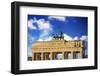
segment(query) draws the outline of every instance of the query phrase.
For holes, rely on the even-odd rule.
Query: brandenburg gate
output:
[[[50,41],[39,41],[35,43],[33,43],[32,48],[32,60],[36,61],[39,60],[56,60],[71,59],[76,59],[83,58],[84,52],[84,41],[82,40],[76,40],[68,41],[64,40],[64,37],[62,32],[59,36],[54,36],[52,40]]]

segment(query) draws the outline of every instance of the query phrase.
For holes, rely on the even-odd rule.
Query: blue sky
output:
[[[52,35],[56,34],[60,34],[58,33],[62,32],[64,33],[64,39],[67,40],[83,40],[87,41],[88,35],[88,19],[87,17],[67,16],[55,16],[39,15],[28,15],[28,56],[31,56],[31,49],[32,43],[34,43],[36,41],[47,41],[52,39]]]

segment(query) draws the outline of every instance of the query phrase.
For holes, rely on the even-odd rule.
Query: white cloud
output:
[[[66,34],[64,34],[64,39],[67,40],[72,40],[74,39],[70,36]]]
[[[40,38],[36,41],[44,41],[44,40]]]
[[[66,34],[64,34],[64,40],[79,40],[79,39],[76,35],[74,38]],[[41,38],[41,37],[37,40],[39,41],[48,41],[52,40],[52,37],[50,35],[49,37],[45,37]]]
[[[38,30],[40,30],[40,38],[44,38],[46,36],[50,36],[48,35],[52,32],[52,28],[50,22],[45,20],[46,19],[39,19],[37,20],[34,16],[34,18],[29,20],[28,23],[28,27],[31,29],[36,30],[38,26]],[[37,27],[33,24],[34,23],[38,24],[37,25]]]
[[[52,28],[50,22],[45,20],[46,19],[39,19],[37,22],[39,30],[40,30],[40,38],[45,38],[46,36],[50,36],[48,35],[52,32]]]
[[[28,20],[28,27],[31,29],[36,29],[36,26],[32,23],[36,23],[39,29],[40,30],[47,29],[51,29],[51,25],[48,20],[47,22],[45,19],[41,19],[37,20],[35,17],[32,19]]]
[[[83,35],[79,38],[80,37],[76,36],[74,38],[66,34],[64,34],[64,39],[67,40],[83,40],[87,41],[88,39],[88,37],[84,35]]]
[[[49,21],[47,21],[44,19],[39,19],[37,22],[39,29],[42,30],[46,29],[51,30],[52,28],[51,27],[51,23],[50,25]]]
[[[40,38],[45,38],[43,37],[49,36],[49,30],[42,30],[40,34]]]
[[[80,38],[80,40],[84,40],[87,41],[88,39],[88,37],[84,35],[83,34]]]
[[[52,37],[50,35],[49,37],[41,38],[38,39],[38,41],[48,41],[52,40]]]
[[[64,40],[83,40],[87,41],[88,37],[87,39],[87,36],[84,36],[84,35],[79,38],[80,37],[76,36],[74,38],[66,34],[64,34]],[[48,41],[52,40],[52,37],[50,36],[48,37],[40,37],[38,41]]]
[[[35,25],[32,24],[36,22],[36,19],[35,18],[33,19],[28,20],[28,27],[31,29],[37,29]]]
[[[41,31],[40,34],[41,39],[42,38],[49,35],[50,33],[51,31],[52,33],[52,28],[50,22],[45,20],[46,19],[39,19],[37,22],[39,30]]]
[[[50,16],[47,18],[52,19],[56,19],[61,21],[65,21],[67,19],[63,16]]]
[[[76,36],[72,39],[74,40],[78,40],[80,39]]]

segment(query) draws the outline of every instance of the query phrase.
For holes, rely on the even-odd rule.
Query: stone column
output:
[[[83,58],[83,53],[81,49],[80,53],[80,57]]]
[[[44,59],[47,60],[47,53],[44,54]]]
[[[43,60],[43,52],[41,52],[41,60]]]
[[[74,59],[74,55],[73,57],[74,54],[72,50],[71,55],[72,53],[72,59]]]
[[[54,59],[53,58],[52,52],[50,52],[50,60]]]
[[[35,53],[35,60],[38,60],[37,55],[37,53]]]
[[[32,55],[32,60],[34,60],[34,52]]]
[[[55,61],[56,57],[56,54],[58,54],[54,52],[53,54],[53,58]]]
[[[52,60],[54,60],[54,52],[52,52]]]
[[[75,52],[73,52],[73,59],[75,59]]]

